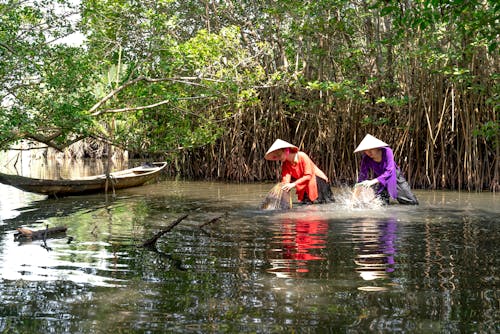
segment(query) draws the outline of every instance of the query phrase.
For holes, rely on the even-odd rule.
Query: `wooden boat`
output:
[[[15,187],[24,191],[46,195],[53,197],[75,195],[90,193],[103,192],[107,189],[110,192],[114,190],[139,186],[156,178],[159,174],[166,166],[166,162],[153,162],[137,167],[116,172],[109,173],[109,180],[105,174],[71,179],[39,179],[15,175],[0,173],[0,183],[6,184]]]

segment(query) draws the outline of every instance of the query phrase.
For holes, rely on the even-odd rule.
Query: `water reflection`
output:
[[[0,231],[0,330],[19,332],[87,333],[104,332],[172,333],[217,332],[273,333],[392,332],[411,333],[498,332],[498,251],[500,228],[498,197],[491,194],[470,194],[448,193],[439,196],[422,191],[417,193],[422,205],[416,207],[389,206],[378,210],[351,208],[339,203],[311,208],[295,208],[289,212],[261,212],[256,209],[270,187],[265,184],[235,184],[170,180],[119,192],[117,198],[107,202],[104,196],[83,196],[54,200],[36,199],[8,205],[0,198],[3,210],[16,210],[16,216],[4,216]],[[68,225],[67,235],[75,238],[68,244],[67,238],[47,240],[50,252],[38,241],[18,245],[12,234],[19,225],[41,229],[46,225]],[[157,252],[137,247],[184,213],[188,218],[157,241]],[[201,228],[202,224],[221,216],[221,220]]]
[[[91,283],[97,286],[114,286],[120,281],[110,278],[108,274],[102,275],[103,271],[118,270],[112,267],[109,262],[114,256],[107,251],[103,244],[99,245],[87,243],[76,247],[69,245],[66,238],[50,239],[46,241],[51,249],[44,249],[45,242],[41,240],[36,241],[19,243],[15,241],[13,233],[7,233],[1,243],[1,273],[0,278],[7,280],[52,281],[62,280],[77,283]]]
[[[44,196],[34,194],[25,192],[10,186],[0,184],[0,194],[2,194],[0,201],[0,226],[3,225],[5,220],[12,219],[19,215],[22,207],[30,204],[34,201],[44,198]]]
[[[389,273],[393,272],[395,267],[395,262],[394,257],[396,252],[395,245],[396,232],[397,224],[395,219],[389,219],[385,221],[379,221],[371,219],[364,219],[353,225],[355,249],[357,254],[354,260],[357,266],[356,270],[363,279],[368,281],[383,278],[387,278]]]
[[[320,250],[325,249],[327,243],[328,225],[327,221],[317,217],[311,216],[306,219],[302,218],[296,219],[287,218],[278,222],[279,228],[275,230],[270,244],[271,248],[268,257],[272,268],[267,271],[279,277],[299,277],[310,271],[309,266],[310,261],[326,260]]]
[[[78,284],[83,283],[99,286],[115,286],[124,282],[122,278],[128,274],[128,266],[125,259],[120,259],[119,250],[124,246],[115,247],[121,242],[121,238],[126,234],[125,239],[130,240],[131,233],[128,227],[139,202],[133,204],[123,197],[120,202],[107,203],[104,196],[97,196],[71,197],[56,200],[50,199],[33,202],[30,206],[20,209],[20,214],[14,218],[4,220],[5,224],[2,228],[4,232],[0,239],[0,279],[11,280],[46,281],[53,281],[62,280]],[[15,228],[21,226],[34,230],[42,230],[47,227],[68,226],[67,235],[59,235],[42,240],[24,240],[20,242],[15,237]]]

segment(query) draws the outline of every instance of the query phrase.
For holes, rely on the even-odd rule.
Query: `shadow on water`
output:
[[[106,206],[106,201],[104,197],[68,197],[57,199],[48,198],[31,202],[28,206],[17,208],[16,210],[18,214],[14,218],[3,219],[4,226],[0,225],[4,230],[7,228],[18,227],[15,225],[30,224],[39,221],[44,221],[56,217],[65,217],[80,211],[89,213]]]

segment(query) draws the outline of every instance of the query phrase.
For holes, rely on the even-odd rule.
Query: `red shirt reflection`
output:
[[[328,226],[326,222],[317,220],[297,220],[294,222],[285,222],[283,225],[284,230],[282,235],[283,251],[283,258],[297,260],[321,260],[325,258],[311,253],[310,250],[315,249],[322,249],[326,247],[326,237]]]

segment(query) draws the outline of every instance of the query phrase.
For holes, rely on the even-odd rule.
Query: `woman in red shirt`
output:
[[[282,161],[282,176],[283,190],[288,191],[295,187],[297,195],[299,201],[304,204],[321,203],[325,203],[334,202],[334,198],[329,183],[328,178],[313,162],[306,153],[299,151],[298,147],[278,138],[269,149],[265,155],[265,160],[278,161]]]

